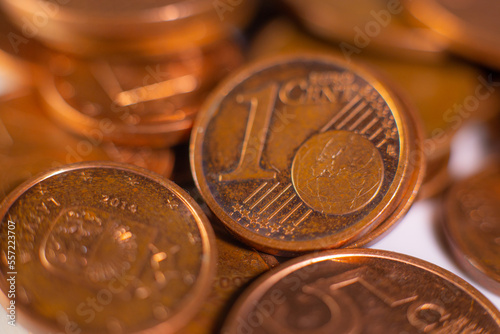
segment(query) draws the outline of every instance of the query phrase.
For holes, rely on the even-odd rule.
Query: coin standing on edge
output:
[[[420,184],[423,161],[421,146],[422,134],[415,119],[403,101],[365,70],[332,57],[303,55],[288,57],[278,57],[248,66],[219,86],[205,104],[196,120],[191,139],[191,164],[196,183],[209,206],[234,235],[256,248],[273,254],[291,255],[309,251],[344,246],[359,240],[372,241],[368,234],[381,225],[388,226],[394,224],[409,207]]]
[[[465,281],[445,270],[427,262],[409,256],[385,251],[371,250],[338,250],[308,255],[291,261],[285,265],[267,273],[252,284],[236,303],[226,320],[222,334],[254,333],[331,333],[341,334],[432,333],[500,333],[500,312],[479,292]]]
[[[178,186],[147,170],[117,163],[94,162],[70,165],[49,171],[21,185],[4,200],[0,209],[1,225],[1,259],[0,263],[2,303],[6,308],[12,300],[7,279],[15,280],[15,301],[17,320],[29,329],[51,331],[80,331],[84,333],[112,333],[149,332],[174,333],[190,321],[206,298],[215,273],[215,243],[212,229],[198,205]],[[11,247],[13,238],[16,248],[13,257]]]
[[[491,166],[481,173],[459,182],[451,188],[446,197],[444,208],[445,212],[444,225],[445,234],[457,262],[476,280],[485,287],[500,295],[500,166]]]

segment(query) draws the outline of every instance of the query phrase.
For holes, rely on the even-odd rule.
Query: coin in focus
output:
[[[339,250],[309,255],[294,260],[262,276],[241,296],[229,315],[222,330],[222,334],[251,333],[347,333],[353,334],[424,333],[500,333],[500,312],[477,290],[460,278],[432,264],[408,256],[385,251],[369,250]]]
[[[458,183],[451,188],[446,197],[445,205],[444,230],[451,249],[458,263],[476,280],[485,287],[498,294],[500,293],[500,168],[498,164],[489,166],[489,168],[482,172]]]
[[[496,69],[500,69],[500,64],[498,60],[500,56],[500,23],[498,19],[498,14],[500,11],[500,3],[495,1],[481,0],[463,0],[459,1],[447,0],[426,0],[422,1],[405,1],[409,10],[416,18],[448,40],[450,45],[451,49],[466,57],[482,64]]]
[[[307,55],[271,59],[248,66],[219,86],[205,104],[193,130],[191,141],[191,163],[194,176],[201,193],[210,207],[232,233],[254,247],[273,254],[290,255],[319,249],[339,247],[366,236],[382,223],[392,226],[412,201],[420,183],[423,160],[419,144],[422,139],[417,120],[398,96],[363,69],[347,64],[336,58]]]
[[[206,218],[196,203],[178,186],[149,171],[123,164],[94,162],[63,166],[40,175],[21,185],[5,199],[0,209],[1,225],[1,268],[3,301],[8,302],[8,278],[16,276],[16,309],[24,327],[36,331],[64,331],[68,328],[85,333],[125,333],[149,330],[148,332],[174,333],[190,321],[206,298],[215,272],[215,248],[213,232]],[[16,241],[15,262],[8,262],[10,239],[13,234]]]

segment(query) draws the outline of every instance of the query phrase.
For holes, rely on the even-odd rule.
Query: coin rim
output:
[[[237,300],[232,307],[224,322],[221,333],[232,333],[230,326],[234,327],[243,309],[247,309],[251,306],[255,306],[265,293],[283,278],[297,270],[313,264],[325,261],[346,258],[369,258],[389,260],[419,268],[437,276],[451,283],[478,302],[491,316],[500,328],[500,311],[480,292],[470,284],[463,279],[449,271],[434,264],[408,255],[389,251],[372,249],[342,249],[340,250],[331,250],[318,253],[308,254],[292,260],[276,268],[272,269],[261,276],[249,286]]]
[[[408,191],[400,188],[405,184],[405,179],[411,177],[408,173],[408,161],[412,152],[410,144],[415,141],[408,129],[406,112],[408,113],[406,104],[402,103],[397,93],[370,69],[347,62],[341,58],[323,53],[317,53],[299,52],[301,53],[279,55],[256,61],[246,66],[231,76],[225,79],[211,94],[205,102],[196,117],[191,136],[190,147],[190,159],[191,169],[196,186],[211,209],[234,237],[256,248],[274,255],[291,256],[320,249],[335,248],[350,243],[373,230],[389,216],[393,215],[400,202],[400,198]],[[350,70],[367,82],[378,92],[390,108],[399,130],[400,148],[397,171],[393,180],[399,180],[399,184],[392,183],[383,201],[383,208],[378,212],[370,212],[362,221],[357,223],[356,234],[348,230],[342,233],[305,241],[286,241],[271,239],[251,231],[238,224],[218,205],[209,189],[208,184],[203,172],[203,162],[202,149],[206,126],[217,111],[220,103],[233,88],[247,80],[250,75],[286,62],[309,61],[333,64],[339,67]],[[420,182],[417,182],[413,191],[417,190]],[[423,168],[421,162],[417,169]],[[399,217],[392,221],[393,224]]]
[[[442,226],[446,240],[451,249],[452,254],[456,261],[473,279],[486,288],[496,294],[500,294],[500,272],[496,272],[483,262],[481,258],[470,252],[471,245],[466,241],[468,238],[460,233],[461,225],[468,225],[468,223],[464,223],[464,217],[459,214],[457,208],[459,201],[456,195],[462,190],[467,190],[474,186],[477,181],[482,181],[487,180],[493,176],[500,176],[500,168],[494,165],[489,165],[480,172],[456,183],[447,193],[443,202],[444,207],[443,212]]]
[[[203,303],[211,292],[212,283],[216,272],[216,252],[215,235],[206,215],[196,202],[179,186],[158,174],[143,168],[123,163],[104,161],[93,161],[70,164],[48,170],[38,174],[15,188],[0,204],[0,223],[4,221],[6,215],[13,204],[27,191],[38,183],[57,175],[84,169],[114,169],[139,175],[159,184],[175,194],[191,212],[199,230],[202,244],[202,254],[200,262],[200,273],[193,289],[188,298],[182,301],[178,309],[179,311],[169,319],[158,323],[152,327],[139,329],[138,333],[144,331],[155,333],[174,333],[188,323],[200,310]],[[32,312],[29,306],[19,305],[17,314],[19,321],[25,328],[36,332],[43,331],[49,332],[61,329],[54,322]],[[9,301],[2,285],[0,286],[0,304],[7,308]],[[0,270],[0,277],[4,283],[6,276]],[[91,331],[88,332],[82,329],[82,333],[95,333]],[[143,325],[147,325],[147,321]]]

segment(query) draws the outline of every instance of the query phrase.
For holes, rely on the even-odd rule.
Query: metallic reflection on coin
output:
[[[211,87],[229,71],[238,66],[243,60],[239,45],[232,41],[223,41],[207,49],[195,48],[189,51],[160,59],[126,60],[101,59],[95,60],[84,60],[60,54],[53,54],[48,61],[51,66],[50,73],[45,73],[40,81],[39,88],[47,106],[47,110],[54,120],[74,133],[89,136],[96,132],[101,132],[104,136],[104,140],[120,145],[134,146],[167,147],[188,139],[194,118],[201,101]]]
[[[333,42],[339,46],[345,56],[354,56],[367,51],[375,51],[386,56],[417,60],[434,61],[446,56],[447,44],[444,39],[422,25],[415,24],[405,9],[401,1],[383,0],[361,0],[353,1],[331,0],[313,0],[309,1],[293,0],[284,0],[308,30],[317,35]]]
[[[236,1],[229,3],[225,1],[197,0],[155,0],[145,1],[125,0],[119,1],[53,0],[2,0],[0,3],[14,24],[22,30],[15,41],[28,42],[38,39],[45,44],[60,51],[80,56],[124,55],[133,56],[158,56],[175,53],[195,47],[203,47],[227,38],[236,30],[245,26],[252,18],[258,3],[254,0]]]
[[[293,260],[259,278],[240,298],[229,314],[222,331],[223,334],[262,333],[330,333],[334,334],[439,333],[500,333],[500,313],[488,300],[469,284],[447,271],[427,262],[408,256],[385,251],[369,250],[340,250],[309,255]]]
[[[18,185],[35,175],[48,169],[66,164],[84,161],[106,160],[127,163],[148,169],[167,178],[171,176],[175,158],[173,152],[169,149],[153,149],[145,147],[135,148],[128,148],[117,146],[111,143],[103,143],[103,134],[97,131],[91,137],[76,137],[60,128],[49,119],[42,111],[42,106],[33,92],[7,101],[0,102],[0,201]]]
[[[0,208],[1,230],[1,259],[0,264],[2,300],[4,306],[9,302],[7,295],[8,288],[6,279],[13,270],[7,262],[9,226],[14,222],[17,243],[15,268],[16,276],[16,304],[19,320],[26,328],[36,331],[64,332],[68,327],[86,333],[129,333],[149,329],[148,333],[174,333],[189,322],[198,310],[208,293],[215,271],[215,248],[213,232],[206,218],[196,203],[176,185],[154,173],[125,164],[96,162],[70,165],[49,171],[21,185],[7,197]]]
[[[500,164],[491,166],[481,173],[459,182],[451,188],[446,197],[444,227],[446,235],[454,255],[459,264],[475,279],[481,284],[495,293],[500,294]]]
[[[308,55],[299,55],[291,57],[280,57],[248,66],[219,86],[205,105],[193,131],[191,142],[191,159],[193,174],[203,196],[210,207],[232,233],[257,249],[274,254],[290,255],[313,250],[345,246],[363,237],[365,243],[371,240],[367,236],[382,223],[390,225],[395,223],[411,204],[420,182],[422,169],[422,151],[417,148],[422,136],[415,127],[419,125],[406,105],[382,83],[360,68],[346,64],[336,58]]]
[[[500,5],[497,1],[479,0],[463,0],[459,1],[449,0],[424,0],[422,1],[405,1],[410,11],[416,18],[448,40],[452,49],[458,53],[473,60],[493,68],[500,69],[500,63],[498,60],[500,56],[500,22],[498,19],[498,13],[500,13]]]

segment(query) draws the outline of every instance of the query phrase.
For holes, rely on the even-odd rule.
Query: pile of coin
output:
[[[125,1],[0,0],[0,68],[8,85],[0,99],[0,300],[6,312],[5,328],[9,331],[18,325],[36,333],[500,333],[500,310],[468,282],[428,262],[402,254],[361,248],[375,244],[392,230],[417,200],[430,199],[443,205],[441,224],[453,257],[478,282],[498,295],[500,288],[499,159],[480,174],[457,183],[448,166],[454,155],[451,144],[456,133],[472,121],[490,122],[492,132],[500,106],[497,78],[491,68],[499,68],[494,32],[500,29],[488,13],[497,6],[486,2],[435,0],[416,2],[369,0],[354,3],[332,0],[262,2],[250,0],[183,0]],[[427,17],[429,11],[442,17],[444,24]]]

